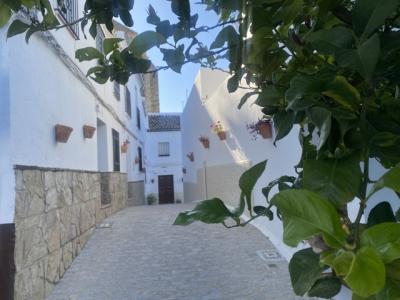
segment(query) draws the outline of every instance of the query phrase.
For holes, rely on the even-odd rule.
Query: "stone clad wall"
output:
[[[100,173],[64,170],[59,170],[25,167],[16,167],[15,174],[16,181],[15,244],[15,252],[14,256],[16,269],[14,296],[16,300],[24,299],[43,299],[49,295],[54,284],[58,282],[89,239],[94,230],[97,223],[101,222],[104,218],[125,207],[127,203],[127,179],[126,174],[116,173],[108,173],[107,177],[109,181],[111,202],[108,206],[101,206]]]

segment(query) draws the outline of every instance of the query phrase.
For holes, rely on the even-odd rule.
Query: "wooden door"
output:
[[[158,176],[159,199],[159,204],[163,204],[174,203],[174,182],[173,175],[162,175]]]

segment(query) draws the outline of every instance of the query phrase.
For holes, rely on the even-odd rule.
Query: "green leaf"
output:
[[[389,263],[395,260],[400,259],[400,223],[383,223],[369,228],[364,231],[361,236],[361,244],[364,246],[368,246],[373,248],[377,250],[382,259],[385,263]]]
[[[389,222],[395,222],[397,221],[392,209],[391,205],[387,202],[382,202],[378,204],[370,211],[368,218],[367,227],[371,227],[376,225],[379,224]]]
[[[111,52],[115,49],[118,48],[118,43],[122,41],[123,41],[123,39],[117,38],[106,38],[108,39],[104,39],[103,44],[103,50],[105,55],[109,54]]]
[[[190,4],[189,0],[171,0],[171,8],[174,14],[175,14],[179,17],[181,21],[189,21],[190,19]]]
[[[228,208],[224,204],[222,200],[218,198],[213,198],[213,199],[201,201],[200,203],[196,205],[194,209],[191,211],[184,212],[179,214],[174,223],[174,225],[188,225],[196,221],[200,221],[209,224],[214,224],[222,222],[232,215]]]
[[[280,99],[282,99],[282,96],[274,86],[268,86],[264,88],[263,89],[255,102],[255,104],[262,107],[273,106],[278,104]]]
[[[239,186],[246,199],[249,211],[251,211],[251,194],[259,178],[263,173],[265,170],[267,162],[267,160],[265,160],[255,165],[248,170],[244,172],[241,176],[239,180]]]
[[[293,20],[299,13],[302,9],[304,4],[303,0],[286,0],[283,4],[282,11],[282,15],[284,23],[287,25],[291,24]]]
[[[330,200],[336,207],[340,208],[345,204],[353,200],[357,193],[361,182],[362,175],[359,163],[359,159],[357,155],[354,155],[343,159],[307,160],[303,162],[304,173],[303,174],[303,184],[304,188],[314,191]]]
[[[273,213],[269,208],[262,206],[254,206],[253,210],[256,215],[267,216],[269,220],[273,220]]]
[[[119,16],[122,21],[126,26],[131,27],[134,25],[132,17],[129,10],[121,10]]]
[[[341,76],[337,76],[332,84],[329,85],[328,89],[323,92],[323,94],[330,97],[337,102],[337,103],[350,110],[357,111],[361,102],[361,98],[359,93],[357,89],[350,84],[345,77]]]
[[[144,53],[153,47],[156,46],[158,47],[166,42],[166,40],[164,36],[156,32],[152,31],[146,31],[142,33],[141,33],[135,37],[131,43],[130,42],[129,48],[135,56],[140,57],[141,57],[143,53]]]
[[[148,24],[158,25],[160,22],[161,21],[152,5],[149,5],[148,12],[148,16],[146,20]]]
[[[293,289],[296,295],[302,296],[305,295],[321,276],[321,273],[328,267],[321,267],[319,260],[319,255],[315,254],[311,248],[307,248],[299,251],[294,254],[290,261],[289,266],[289,271],[291,279]]]
[[[225,27],[220,31],[215,39],[215,41],[211,44],[210,49],[222,48],[227,42],[229,46],[232,46],[238,44],[240,36],[238,34],[233,26],[229,25],[230,26]]]
[[[345,276],[348,274],[355,256],[355,254],[351,251],[347,251],[340,249],[336,255],[332,262],[332,267],[335,271],[337,275],[341,276]]]
[[[86,75],[95,81],[100,84],[103,84],[107,82],[109,78],[109,75],[105,67],[101,66],[97,66],[93,67],[88,70]]]
[[[85,61],[89,61],[95,59],[100,59],[104,58],[103,54],[95,48],[93,47],[85,47],[87,48],[83,48],[76,50],[75,54],[75,58],[79,60],[79,62]]]
[[[342,283],[341,282],[338,278],[334,277],[326,277],[328,278],[324,278],[318,279],[309,291],[308,294],[309,297],[316,297],[326,299],[330,299],[337,295],[340,291],[342,287]]]
[[[330,134],[331,130],[332,119],[330,111],[324,108],[320,107],[312,107],[309,111],[310,117],[312,122],[315,124],[319,131],[319,140],[317,148],[317,150],[319,150],[323,147],[327,140]]]
[[[400,165],[397,165],[384,174],[372,187],[368,194],[367,199],[368,199],[375,193],[380,190],[384,188],[389,188],[396,192],[400,192]]]
[[[357,51],[359,60],[359,65],[358,70],[363,77],[368,80],[372,77],[380,57],[380,42],[378,34],[374,34],[374,35],[359,47]]]
[[[351,30],[345,27],[340,26],[327,30],[320,30],[312,33],[307,37],[306,41],[310,42],[313,48],[322,54],[327,55],[333,55],[339,51],[339,50],[344,49],[350,48],[353,41],[353,36]]]
[[[262,192],[268,203],[269,203],[269,194],[271,190],[274,186],[279,185],[282,183],[290,183],[293,185],[296,179],[296,177],[288,176],[282,176],[277,179],[270,182],[266,187],[262,188]]]
[[[378,34],[375,34],[369,39],[365,42],[359,46],[357,50],[344,50],[340,51],[336,54],[336,58],[338,62],[341,67],[347,67],[355,70],[362,76],[367,80],[370,80],[374,72],[380,57],[381,50],[380,49],[380,42]]]
[[[184,48],[183,44],[176,49],[175,50],[171,49],[162,49],[161,47],[160,51],[164,54],[163,59],[171,69],[180,74],[182,66],[185,60],[185,57],[183,53]]]
[[[1,3],[0,6],[0,28],[7,24],[11,16],[11,11],[8,6],[4,5],[6,4]]]
[[[362,247],[356,254],[351,265],[349,272],[344,279],[346,283],[356,295],[363,297],[368,297],[373,295],[377,293],[382,290],[385,284],[385,266],[383,262],[380,258],[376,250],[372,248],[368,247]]]
[[[22,33],[28,30],[29,29],[29,25],[17,19],[13,21],[9,27],[7,33],[7,38],[9,38]]]
[[[397,9],[399,4],[398,0],[357,0],[352,14],[353,28],[357,35],[366,38],[379,27],[384,24],[385,20]]]
[[[279,112],[274,115],[273,120],[275,131],[276,134],[274,143],[283,138],[290,132],[293,127],[294,121],[295,123],[296,114],[292,111],[287,111],[283,112]]]
[[[325,243],[331,247],[335,248],[342,247],[346,242],[346,233],[342,227],[340,217],[335,208],[328,200],[311,191],[299,189],[300,190],[286,190],[278,193],[272,198],[271,203],[277,206],[283,217],[284,235],[283,239],[286,244],[292,247],[297,246],[300,242],[309,238],[314,235],[322,233]]]

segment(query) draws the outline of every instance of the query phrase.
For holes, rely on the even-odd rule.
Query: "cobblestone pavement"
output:
[[[131,207],[119,212],[105,221],[114,225],[110,228],[98,228],[85,247],[50,296],[49,300],[226,300],[281,300],[301,299],[294,296],[291,290],[286,261],[279,256],[270,241],[252,226],[227,230],[220,225],[209,225],[197,223],[184,227],[171,225],[178,212],[193,208],[189,203],[180,205],[170,205]]]

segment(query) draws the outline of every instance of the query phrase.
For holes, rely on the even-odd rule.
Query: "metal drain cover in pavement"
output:
[[[275,250],[257,250],[256,252],[259,257],[264,261],[268,262],[273,261],[279,261],[283,260],[282,256]]]

